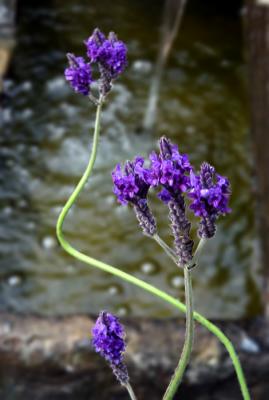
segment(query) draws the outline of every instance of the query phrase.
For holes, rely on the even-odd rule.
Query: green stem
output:
[[[129,382],[128,383],[124,385],[126,389],[127,390],[131,400],[137,400],[134,392],[132,387]]]
[[[154,234],[152,237],[162,248],[168,256],[169,257],[177,264],[178,257],[177,256],[173,250],[167,245],[165,241],[162,240],[158,234]]]
[[[188,266],[185,266],[184,269],[185,297],[186,307],[186,328],[184,345],[178,365],[164,395],[163,400],[172,400],[181,382],[186,368],[190,359],[192,348],[194,332],[193,308],[192,299],[192,291],[191,272],[188,268]]]
[[[193,342],[194,332],[193,305],[192,287],[191,274],[191,270],[190,265],[185,265],[184,268],[185,301],[186,305],[186,325],[185,338],[182,352],[179,361],[172,378],[170,382],[164,395],[163,400],[172,400],[181,382],[186,368],[189,362],[191,354]],[[195,265],[198,257],[206,241],[205,239],[201,239],[198,244],[193,257],[193,265]],[[169,256],[174,260],[173,253]],[[177,266],[178,264],[176,259]]]
[[[59,242],[65,251],[80,261],[84,262],[89,265],[118,277],[160,298],[180,310],[181,312],[186,313],[186,306],[181,302],[169,295],[165,292],[119,269],[82,253],[71,246],[65,238],[62,232],[62,228],[64,220],[69,211],[88,179],[92,171],[96,157],[99,136],[102,102],[102,100],[97,108],[95,128],[91,154],[89,162],[83,175],[78,184],[64,206],[60,214],[57,222],[56,231]],[[239,359],[231,342],[218,327],[209,321],[200,314],[195,311],[193,315],[195,320],[207,328],[211,332],[216,335],[226,348],[233,362],[244,400],[250,400],[249,392],[246,383],[244,375]]]
[[[57,221],[56,229],[56,233],[59,241],[63,248],[68,252],[70,252],[65,246],[72,248],[68,243],[63,237],[62,230],[63,223],[66,216],[72,206],[76,200],[87,181],[93,169],[96,158],[99,138],[100,128],[101,113],[103,102],[102,98],[101,98],[97,107],[94,134],[92,148],[90,157],[89,162],[85,171],[78,184],[73,192],[67,201],[61,212]]]
[[[201,238],[198,244],[193,257],[192,264],[195,266],[197,264],[199,256],[202,250],[203,249],[206,242],[206,239],[205,238]]]

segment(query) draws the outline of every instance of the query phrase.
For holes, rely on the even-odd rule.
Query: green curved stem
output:
[[[84,262],[89,265],[118,277],[160,298],[180,310],[181,312],[186,313],[186,306],[181,302],[159,289],[117,268],[91,257],[86,255],[72,247],[64,237],[62,230],[63,223],[65,218],[88,179],[92,171],[96,157],[99,136],[101,111],[103,102],[101,100],[97,108],[95,127],[91,154],[88,165],[83,175],[78,184],[64,206],[58,218],[56,229],[57,237],[61,245],[65,251],[80,261]],[[216,335],[226,348],[230,356],[234,366],[244,400],[250,400],[249,392],[246,383],[244,375],[239,359],[231,342],[218,327],[209,321],[200,314],[194,311],[193,315],[195,320],[207,328],[211,332]]]

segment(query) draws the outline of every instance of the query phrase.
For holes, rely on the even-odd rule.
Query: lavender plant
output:
[[[145,169],[143,157],[136,157],[133,162],[127,161],[123,169],[118,164],[112,174],[114,185],[114,192],[122,205],[131,204],[144,234],[156,241],[176,264],[184,269],[186,305],[157,288],[117,268],[84,254],[73,247],[65,238],[62,232],[63,223],[69,211],[85,185],[93,169],[96,157],[100,130],[101,111],[114,82],[127,67],[127,47],[112,31],[107,38],[99,29],[95,29],[89,39],[84,42],[88,59],[71,54],[67,54],[69,66],[65,71],[65,76],[74,91],[88,97],[97,108],[92,147],[89,162],[78,184],[63,208],[58,219],[56,230],[58,239],[62,247],[71,255],[79,260],[116,276],[145,290],[167,302],[186,314],[186,339],[178,366],[163,399],[172,399],[182,378],[190,357],[193,333],[193,320],[197,321],[218,337],[227,349],[233,363],[244,399],[249,400],[250,397],[241,365],[232,344],[219,328],[198,313],[192,310],[191,279],[191,270],[197,261],[198,255],[205,241],[215,235],[217,218],[222,214],[229,212],[228,203],[230,192],[228,179],[216,174],[214,168],[206,163],[202,164],[200,172],[196,174],[186,155],[180,154],[176,146],[164,137],[160,141],[160,154],[153,153],[150,155],[151,167]],[[115,316],[102,311],[93,330],[93,345],[98,352],[106,358],[119,381],[126,387],[132,400],[136,398],[129,382],[128,374],[123,362],[123,354],[125,347],[123,329]],[[160,237],[157,232],[157,225],[147,200],[148,190],[158,187],[162,187],[158,197],[167,205],[172,232],[174,237],[174,249],[170,248]],[[190,201],[190,209],[200,219],[198,233],[200,240],[193,253],[194,242],[190,235],[190,223],[186,214],[186,196]],[[97,75],[97,79],[92,78]]]
[[[119,163],[112,173],[112,179],[114,183],[114,192],[122,205],[131,204],[134,208],[139,224],[146,235],[153,238],[159,243],[161,239],[158,235],[155,219],[147,203],[147,195],[150,188],[161,187],[158,197],[168,206],[171,230],[174,238],[174,249],[169,249],[168,254],[178,266],[184,269],[186,313],[186,332],[184,345],[178,366],[164,396],[164,399],[172,399],[182,379],[185,370],[190,358],[192,346],[194,325],[193,320],[192,290],[191,273],[193,256],[197,259],[198,254],[207,239],[212,238],[216,231],[216,220],[220,215],[224,215],[231,211],[228,207],[228,203],[231,191],[228,179],[217,174],[214,168],[207,163],[203,163],[199,174],[195,174],[194,168],[190,163],[188,156],[179,152],[178,147],[170,142],[167,138],[163,137],[159,142],[160,154],[153,152],[150,156],[151,165],[149,169],[144,168],[144,159],[137,155],[133,163],[129,161],[126,162],[123,175]],[[198,236],[200,240],[194,255],[193,250],[194,242],[190,236],[191,223],[188,218],[185,199],[187,196],[192,200],[188,211],[193,211],[196,216],[200,217]],[[137,207],[142,202],[144,211],[137,212]]]
[[[126,388],[132,400],[136,400],[134,392],[129,382],[129,378],[127,368],[123,360],[126,347],[125,338],[125,334],[123,326],[120,323],[117,317],[112,314],[102,310],[92,330],[92,344],[98,354],[99,352],[108,362],[113,372],[120,384]]]

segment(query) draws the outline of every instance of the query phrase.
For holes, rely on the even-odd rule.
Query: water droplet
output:
[[[76,370],[75,369],[71,364],[67,364],[65,367],[66,372],[68,373],[72,373]]]
[[[184,285],[184,278],[180,276],[174,276],[171,278],[171,282],[172,286],[177,288],[185,286]]]
[[[245,352],[252,353],[257,353],[260,351],[260,347],[259,347],[258,343],[251,338],[247,336],[244,336],[241,342],[241,349],[245,351]]]
[[[115,196],[110,195],[105,198],[105,202],[109,205],[110,205],[114,204],[115,200]]]
[[[26,92],[31,90],[32,88],[32,82],[28,81],[26,81],[22,83],[20,87],[21,89],[22,90]]]
[[[30,148],[31,155],[33,156],[37,156],[39,153],[39,149],[36,145],[32,145]]]
[[[116,315],[120,317],[126,316],[130,311],[128,307],[124,305],[123,305],[119,307],[116,312]]]
[[[75,267],[72,265],[67,265],[65,268],[66,272],[71,274],[75,272]]]
[[[8,279],[8,284],[13,287],[16,286],[18,286],[21,282],[21,278],[19,276],[15,275],[11,276]]]
[[[10,333],[11,329],[11,324],[7,322],[2,324],[1,325],[0,330],[0,334],[2,335],[6,335]]]
[[[60,213],[62,209],[62,206],[56,206],[52,208],[51,211],[53,215],[57,215],[57,217]]]
[[[10,159],[9,158],[6,162],[6,165],[9,167],[13,167],[14,165],[14,160]]]
[[[21,112],[18,117],[17,119],[21,121],[24,120],[26,120],[32,117],[33,115],[33,110],[29,109],[31,108],[27,108],[22,111]]]
[[[26,169],[20,168],[19,171],[20,175],[25,178],[29,179],[29,173]]]
[[[193,134],[197,131],[196,130],[195,126],[191,125],[188,125],[185,130],[187,131],[185,132],[189,134]]]
[[[3,122],[8,123],[12,121],[12,117],[11,110],[7,108],[3,108],[5,109],[1,110]]]
[[[20,199],[18,203],[19,208],[26,208],[27,207],[27,203],[25,199]]]
[[[115,295],[119,293],[119,288],[116,286],[110,286],[108,289],[108,293],[111,295]]]
[[[154,273],[155,271],[156,273],[156,265],[151,262],[146,262],[142,264],[141,268],[142,272],[148,275],[150,275]]]
[[[47,236],[43,238],[42,242],[42,246],[46,249],[51,249],[55,247],[56,243],[55,239],[54,238],[50,236]]]
[[[31,222],[27,222],[26,225],[26,229],[30,231],[34,230],[34,229],[36,225],[33,221],[29,221]]]
[[[54,124],[50,123],[46,125],[48,126],[46,127],[50,137],[51,142],[52,141],[57,141],[62,139],[65,134],[65,128],[62,126],[58,126]]]
[[[12,207],[8,206],[7,206],[3,208],[3,213],[6,217],[7,216],[11,215],[13,210]]]
[[[149,73],[152,69],[152,65],[149,61],[145,60],[138,60],[133,63],[132,68],[134,71],[142,73]]]
[[[231,66],[231,62],[229,60],[225,59],[223,59],[222,61],[221,59],[220,65],[221,67],[226,68],[230,67]]]
[[[17,146],[17,150],[18,152],[22,152],[25,151],[26,147],[25,144],[21,143],[20,142]]]
[[[66,115],[65,116],[72,118],[76,116],[77,116],[78,112],[77,107],[74,106],[67,103],[63,102],[60,107],[62,112]]]
[[[123,215],[129,213],[129,211],[128,207],[119,206],[115,208],[115,213],[118,215]]]
[[[57,97],[58,98],[67,93],[67,87],[65,80],[60,76],[52,79],[47,82],[46,87],[47,93],[48,93]]]

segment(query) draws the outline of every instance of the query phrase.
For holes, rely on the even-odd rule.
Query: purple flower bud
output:
[[[126,384],[129,379],[127,369],[123,361],[123,356],[126,348],[125,339],[124,341],[125,335],[124,328],[120,323],[117,317],[112,314],[102,310],[92,330],[92,344],[96,352],[100,353],[109,363],[114,373],[121,384]]]
[[[134,205],[134,210],[138,221],[140,226],[145,234],[149,236],[153,236],[157,232],[157,228],[155,219],[146,201],[141,200],[137,203],[139,204]]]
[[[215,225],[217,218],[221,215],[225,215],[231,211],[228,205],[231,192],[230,184],[227,178],[217,174],[214,167],[204,161],[201,166],[199,175],[194,174],[191,170],[190,176],[191,188],[188,195],[191,200],[190,210],[191,208],[195,215],[201,218],[198,235],[203,238],[209,238],[213,237],[216,231],[216,227]]]
[[[114,192],[117,197],[119,202],[123,205],[127,205],[129,203],[134,206],[135,212],[140,225],[144,233],[151,236],[155,234],[157,230],[155,219],[150,210],[147,203],[147,196],[150,186],[148,183],[148,179],[149,171],[144,168],[144,158],[137,156],[134,161],[127,161],[122,171],[120,164],[118,164],[112,173],[112,178],[114,185]]]
[[[90,86],[93,81],[92,77],[91,68],[90,64],[85,62],[84,57],[77,57],[69,52],[67,56],[69,63],[69,67],[65,69],[65,77],[75,91],[80,93],[86,96],[90,93]]]

